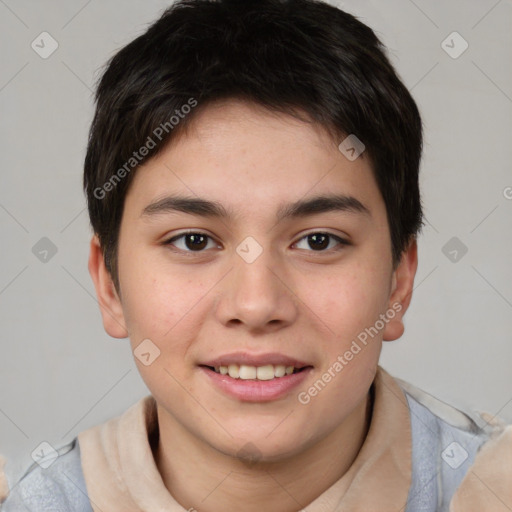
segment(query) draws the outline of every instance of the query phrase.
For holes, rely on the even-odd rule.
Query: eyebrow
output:
[[[276,217],[278,222],[285,219],[306,217],[311,215],[338,211],[342,212],[360,214],[371,217],[371,211],[355,197],[341,194],[324,194],[282,205],[278,210]],[[157,215],[178,212],[204,217],[225,219],[235,217],[234,212],[224,207],[221,203],[196,197],[174,196],[167,196],[146,206],[142,212],[141,217],[151,217]]]

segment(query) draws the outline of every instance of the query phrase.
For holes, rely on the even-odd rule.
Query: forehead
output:
[[[197,112],[189,126],[154,158],[147,162],[137,170],[126,199],[126,207],[135,207],[141,215],[152,204],[163,200],[170,194],[212,200],[226,207],[224,211],[241,216],[266,213],[283,214],[283,206],[310,197],[331,194],[348,196],[365,206],[369,212],[378,216],[382,213],[384,206],[372,172],[370,159],[363,154],[351,162],[338,148],[339,143],[321,125],[303,121],[282,113],[270,112],[262,107],[238,101],[231,100],[211,105]]]

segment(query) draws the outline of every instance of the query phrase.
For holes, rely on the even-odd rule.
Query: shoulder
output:
[[[512,510],[512,424],[503,427],[484,444],[479,451],[473,464],[465,476],[460,486],[454,496],[451,505],[450,512],[506,512]]]
[[[12,486],[6,499],[1,507],[2,512],[41,512],[45,511],[60,512],[69,512],[70,510],[82,512],[92,512],[81,467],[80,451],[77,437],[69,443],[53,451],[51,457],[46,456],[38,463],[34,462],[26,471],[22,477]]]
[[[480,496],[482,490],[476,481],[475,472],[484,466],[491,476],[487,479],[495,487],[511,494],[508,499],[512,500],[512,426],[506,426],[500,421],[474,412],[462,411],[438,399],[409,383],[396,379],[404,392],[410,409],[412,440],[412,483],[409,495],[408,510],[434,510],[456,512],[477,510],[481,512],[502,510],[498,508],[484,508],[482,502],[475,508],[471,508],[466,498],[461,502],[461,497],[473,492]]]

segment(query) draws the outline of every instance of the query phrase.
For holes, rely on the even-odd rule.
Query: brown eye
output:
[[[297,244],[301,242],[302,240],[306,240],[307,245],[306,249],[310,248],[315,252],[329,252],[324,249],[335,250],[340,250],[342,247],[341,246],[349,245],[349,243],[341,238],[335,235],[329,233],[321,232],[317,232],[315,233],[311,233],[303,237]],[[335,240],[338,246],[333,248],[330,244],[331,240]]]
[[[200,232],[187,232],[173,237],[165,242],[165,245],[171,245],[185,252],[202,252],[207,246],[209,240],[212,240],[210,236]]]

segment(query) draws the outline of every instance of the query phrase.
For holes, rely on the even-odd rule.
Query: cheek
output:
[[[206,280],[200,280],[184,267],[166,265],[165,262],[138,258],[134,255],[130,260],[126,259],[122,268],[120,266],[120,278],[124,297],[123,304],[123,309],[130,336],[135,342],[139,337],[154,339],[156,343],[168,343],[168,339],[177,339],[176,332],[182,331],[185,324],[190,331],[190,323],[193,318],[197,305],[206,294],[210,286]]]
[[[125,274],[124,285],[126,300],[122,303],[130,338],[131,345],[140,374],[148,387],[153,392],[163,389],[172,396],[179,396],[180,390],[174,380],[183,381],[187,373],[187,353],[192,342],[197,337],[201,324],[198,320],[202,303],[201,299],[208,292],[208,282],[200,283],[181,269],[162,268],[162,263],[145,263],[140,260],[132,265],[125,265]],[[154,361],[147,365],[136,355],[142,352],[143,343],[147,343],[146,339],[151,341],[143,351],[158,354]]]
[[[306,305],[322,322],[329,337],[334,337],[345,340],[357,335],[361,330],[374,324],[380,313],[384,312],[387,304],[387,293],[388,284],[381,270],[372,271],[366,266],[358,265],[348,266],[338,271],[334,270],[322,278],[320,276],[304,278],[301,287],[303,300]]]

